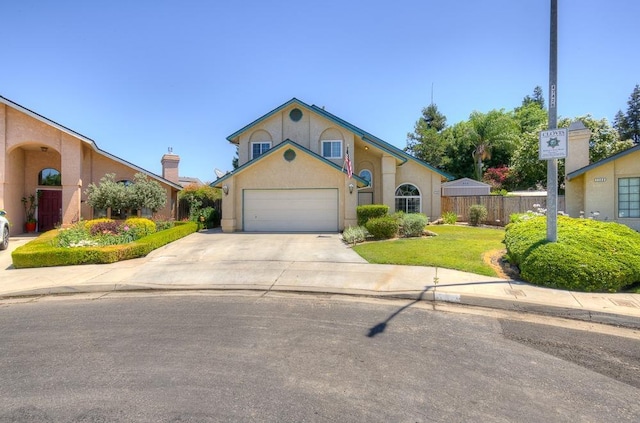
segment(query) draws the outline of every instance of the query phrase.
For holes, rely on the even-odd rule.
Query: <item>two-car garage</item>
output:
[[[242,190],[243,218],[243,230],[249,232],[337,232],[339,228],[338,188],[314,188],[298,189],[246,189]]]

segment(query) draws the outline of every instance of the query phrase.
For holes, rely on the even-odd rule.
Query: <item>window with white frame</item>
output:
[[[372,188],[372,184],[373,180],[372,172],[368,169],[362,169],[359,173],[359,175],[360,177],[368,182],[368,186],[365,188]]]
[[[322,140],[322,157],[329,159],[337,159],[342,158],[342,140]]]
[[[640,218],[640,177],[632,177],[628,178],[618,178],[618,218]]]
[[[271,142],[263,141],[259,141],[261,142],[252,142],[251,145],[251,159],[253,159],[257,158],[263,154],[271,148]]]
[[[395,196],[395,208],[397,212],[400,211],[407,213],[421,213],[421,196],[417,187],[411,184],[403,184],[396,189]]]

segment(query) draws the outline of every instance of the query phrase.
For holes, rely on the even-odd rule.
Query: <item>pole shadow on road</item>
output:
[[[370,328],[367,337],[372,338],[379,334],[384,332],[388,323],[399,314],[406,309],[410,307],[416,303],[421,301],[424,295],[432,286],[426,286],[416,299],[402,307],[397,310],[393,313],[386,319],[382,322],[381,322]]]
[[[423,300],[424,294],[430,290],[439,287],[457,286],[466,285],[498,284],[510,283],[512,281],[503,281],[472,282],[469,283],[453,284],[434,284],[425,286],[424,288],[417,298],[411,302],[400,308],[393,313],[385,320],[370,328],[367,337],[372,338],[384,332],[388,323],[399,314],[406,309]]]

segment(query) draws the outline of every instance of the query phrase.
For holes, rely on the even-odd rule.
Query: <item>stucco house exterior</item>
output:
[[[33,195],[39,199],[36,213],[38,224],[37,230],[41,232],[51,229],[58,225],[69,225],[81,219],[90,219],[94,217],[94,211],[86,202],[85,190],[90,183],[97,183],[106,173],[115,173],[116,180],[131,181],[136,173],[144,173],[150,178],[159,182],[167,194],[166,207],[157,214],[167,217],[175,217],[177,194],[181,187],[178,183],[177,165],[179,156],[167,153],[161,160],[163,167],[163,177],[154,174],[120,158],[99,149],[94,141],[0,95],[0,209],[6,210],[12,223],[11,236],[24,232],[25,214],[21,198]]]
[[[226,138],[238,148],[238,168],[210,184],[223,190],[221,229],[226,232],[241,231],[269,231],[336,232],[357,224],[356,206],[366,204],[387,204],[390,211],[421,212],[433,219],[439,218],[441,210],[441,184],[451,176],[315,105],[310,105],[293,98],[250,123]],[[350,163],[352,175],[347,174]]]
[[[594,163],[589,164],[589,147],[590,131],[580,122],[573,122],[569,129],[567,158],[565,163],[566,175],[566,182],[565,195],[567,208],[566,212],[571,216],[578,217],[583,211],[585,217],[591,217],[596,211],[598,220],[613,221],[626,225],[640,232],[640,144]]]

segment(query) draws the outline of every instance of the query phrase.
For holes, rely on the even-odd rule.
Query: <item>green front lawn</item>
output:
[[[493,277],[498,276],[491,266],[483,262],[483,253],[493,250],[504,249],[504,229],[497,229],[446,225],[438,226],[434,225],[427,228],[431,231],[439,235],[434,237],[412,238],[371,242],[357,245],[353,249],[366,260],[371,263],[384,264],[413,265],[439,267],[474,273]]]

